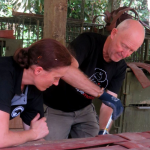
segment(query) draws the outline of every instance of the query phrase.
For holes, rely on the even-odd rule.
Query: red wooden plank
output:
[[[145,148],[140,149],[142,148],[138,148],[128,149],[131,150],[150,150],[150,148],[143,147]]]
[[[42,146],[41,144],[40,146],[36,146],[22,147],[19,148],[17,147],[12,150],[66,150],[64,149],[59,149],[55,148],[57,149],[51,147],[48,145],[44,145]],[[102,147],[92,148],[80,149],[83,150],[127,150],[127,149],[123,147],[118,145],[119,146],[114,146]],[[78,150],[76,148],[74,149],[69,149],[72,150]],[[6,148],[5,150],[7,150]]]
[[[150,131],[149,133],[147,132],[140,132],[136,134],[142,135],[140,136],[147,138],[145,139],[150,139]]]
[[[150,86],[150,81],[145,75],[141,69],[136,66],[136,64],[131,63],[127,63],[127,65],[131,68],[139,82],[140,82],[143,88],[147,88],[146,87]]]
[[[117,145],[114,146],[113,146],[99,147],[95,148],[81,149],[82,150],[126,150],[128,149],[121,146]]]
[[[118,145],[125,146],[123,147],[130,148],[137,148],[150,147],[150,139],[145,139],[143,140],[137,140],[125,142],[115,143]]]
[[[116,135],[112,135],[110,134],[108,135],[101,135],[96,137],[88,138],[69,139],[65,140],[57,141],[46,141],[32,142],[18,146],[19,147],[6,148],[5,150],[17,150],[17,148],[20,150],[34,150],[34,148],[36,149],[43,150],[48,148],[50,150],[54,150],[70,149],[85,148],[89,148],[95,146],[105,146],[107,144],[111,144],[117,142],[123,142],[127,141],[127,140],[120,137]],[[21,149],[22,148],[24,149]]]
[[[145,131],[142,133],[150,133],[150,131]]]
[[[143,63],[139,62],[132,62],[132,64],[136,64],[135,65],[142,68],[146,70],[150,73],[150,64]]]
[[[57,149],[51,147],[48,145],[38,145],[40,146],[35,146],[21,147],[15,147],[10,149],[9,147],[9,150],[66,150],[64,149],[59,149],[55,148]],[[116,146],[112,146],[102,147],[91,148],[81,149],[84,150],[127,150],[127,149],[121,146],[117,145]],[[8,150],[8,148],[4,149],[7,150]],[[74,150],[76,149],[71,149]]]
[[[135,141],[141,145],[143,145],[145,147],[150,147],[150,139],[144,139],[146,140]]]
[[[126,133],[122,133],[118,134],[117,135],[124,138],[128,140],[140,140],[147,139],[145,137],[140,135],[141,134],[127,132]]]
[[[123,146],[130,149],[131,148],[141,148],[141,150],[144,146],[140,144],[135,141],[128,141],[130,142],[126,142],[114,143],[122,146]]]
[[[13,36],[13,30],[0,30],[0,38],[4,38],[15,39],[15,36]]]

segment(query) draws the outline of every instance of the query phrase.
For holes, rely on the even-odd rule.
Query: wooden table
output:
[[[128,150],[126,149],[135,150],[150,150],[150,131],[146,131],[148,132],[127,133],[123,133],[114,135],[108,134],[110,135],[100,135],[96,137],[88,138],[83,138],[71,139],[56,141],[50,141],[40,140],[32,142],[29,142],[15,147],[7,148],[2,149],[5,150],[75,150],[79,149],[86,150]]]

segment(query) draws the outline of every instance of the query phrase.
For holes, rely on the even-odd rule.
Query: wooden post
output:
[[[82,21],[81,32],[82,34],[83,30],[84,18],[84,10],[85,0],[82,0],[81,9],[81,17]]]
[[[149,47],[149,43],[150,43],[149,39],[146,38],[145,41],[145,54],[144,61],[148,61],[149,59],[148,60]]]
[[[54,39],[58,41],[64,45],[65,45],[66,41],[66,30],[67,14],[67,0],[44,0],[44,38],[50,38]]]

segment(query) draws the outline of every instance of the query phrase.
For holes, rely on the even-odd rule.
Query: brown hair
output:
[[[44,70],[49,70],[53,68],[62,67],[71,65],[71,57],[72,57],[68,50],[61,44],[57,41],[52,39],[46,38],[48,39],[43,39],[36,42],[29,47],[27,48],[22,48],[17,50],[14,55],[14,60],[22,67],[27,69],[32,65],[37,65],[41,66]]]

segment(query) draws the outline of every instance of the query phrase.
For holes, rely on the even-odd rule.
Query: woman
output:
[[[17,145],[24,143],[28,141],[36,140],[44,137],[49,133],[46,122],[46,118],[42,117],[44,116],[43,110],[42,91],[46,90],[51,84],[58,85],[59,80],[66,72],[71,64],[71,60],[72,58],[70,54],[66,48],[62,45],[56,41],[51,39],[44,39],[35,43],[28,48],[23,48],[16,51],[14,57],[1,57],[0,60],[0,122],[1,120],[0,127],[1,131],[0,132],[0,148],[5,147]],[[25,131],[15,132],[9,130],[9,119],[12,119],[19,115],[22,119]]]

